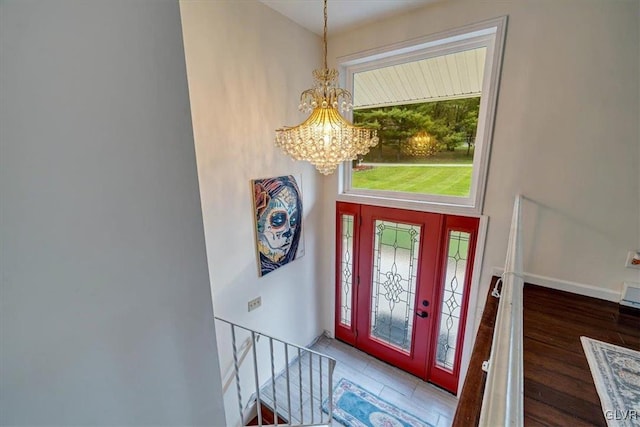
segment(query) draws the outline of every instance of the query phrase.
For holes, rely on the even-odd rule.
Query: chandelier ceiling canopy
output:
[[[319,172],[325,175],[331,174],[341,162],[356,159],[378,143],[378,139],[376,130],[355,126],[348,122],[340,113],[338,107],[342,113],[349,111],[352,107],[352,97],[350,92],[338,86],[338,70],[327,68],[327,0],[324,0],[323,69],[316,69],[313,73],[315,86],[301,93],[299,109],[306,113],[311,113],[307,119],[299,125],[292,127],[283,127],[276,130],[275,144],[295,160],[306,160],[313,164]]]

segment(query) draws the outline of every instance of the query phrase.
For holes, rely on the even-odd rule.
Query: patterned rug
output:
[[[640,426],[640,352],[595,340],[582,336],[581,340],[601,403],[602,409],[608,426]]]
[[[433,427],[432,425],[404,411],[345,379],[342,377],[334,389],[333,396],[333,415],[335,419],[347,427]],[[328,398],[323,403],[322,410],[328,414]]]

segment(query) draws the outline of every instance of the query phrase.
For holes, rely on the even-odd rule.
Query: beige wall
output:
[[[320,192],[322,179],[308,163],[294,162],[274,145],[275,129],[284,125],[296,125],[306,117],[297,111],[300,93],[313,83],[311,72],[321,62],[321,45],[318,37],[257,1],[181,1],[181,8],[194,133],[214,307],[218,316],[305,346],[321,333],[320,310],[316,301],[321,293],[319,277],[326,275],[316,267],[321,254],[318,235],[322,234]],[[252,201],[251,179],[289,174],[301,175],[304,207],[304,234],[305,256],[259,279],[257,272]],[[226,329],[219,326],[218,343],[223,371],[231,360],[231,347]],[[267,341],[261,341],[262,379],[269,378]],[[227,395],[228,414],[237,415],[234,385]],[[263,306],[249,313],[246,303],[259,295]]]
[[[640,281],[638,271],[624,268],[627,251],[640,246],[639,91],[639,1],[462,1],[451,0],[430,5],[413,12],[331,37],[329,41],[330,58],[336,58],[504,15],[509,17],[484,211],[489,217],[489,228],[481,280],[480,299],[476,312],[480,314],[493,266],[503,266],[514,197],[518,191],[532,199],[524,204],[525,270],[530,273],[591,286],[610,296],[619,293],[623,280]],[[338,185],[336,176],[324,188],[324,202],[329,208],[334,205]],[[325,242],[325,269],[332,272],[334,245],[331,232]],[[333,293],[324,298],[327,328],[332,324]],[[333,231],[334,217],[326,216],[324,227]],[[328,275],[325,285],[328,290],[333,290],[333,279]]]

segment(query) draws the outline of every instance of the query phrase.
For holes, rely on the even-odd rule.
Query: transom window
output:
[[[506,17],[490,21],[357,55],[339,59],[347,86],[353,93],[353,120],[355,124],[377,129],[380,142],[366,155],[343,166],[339,200],[405,207],[412,209],[481,214],[501,62]]]

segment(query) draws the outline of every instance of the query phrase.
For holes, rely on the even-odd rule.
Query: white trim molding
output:
[[[352,170],[351,162],[344,162],[340,168],[338,199],[345,202],[387,205],[391,203],[395,206],[413,210],[439,212],[477,216],[482,214],[484,198],[499,87],[507,22],[507,15],[497,18],[403,42],[337,58],[342,79],[341,84],[353,93],[354,73],[372,70],[474,48],[487,47],[486,55],[472,173],[470,193],[468,197],[449,196],[384,190],[372,190],[353,188],[351,180]]]
[[[563,291],[613,302],[619,302],[621,298],[621,292],[610,289],[600,288],[592,285],[575,282],[524,272],[523,275],[524,282],[557,290]],[[503,273],[504,269],[500,267],[492,267],[492,275],[500,277]]]
[[[462,355],[460,365],[460,373],[457,394],[455,395],[460,396],[463,388],[471,357],[478,326],[480,319],[476,317],[476,310],[478,302],[480,285],[480,281],[482,274],[482,268],[489,222],[489,217],[485,215],[479,216],[479,224],[476,242],[476,248],[473,269],[466,315],[466,323],[464,335]]]

